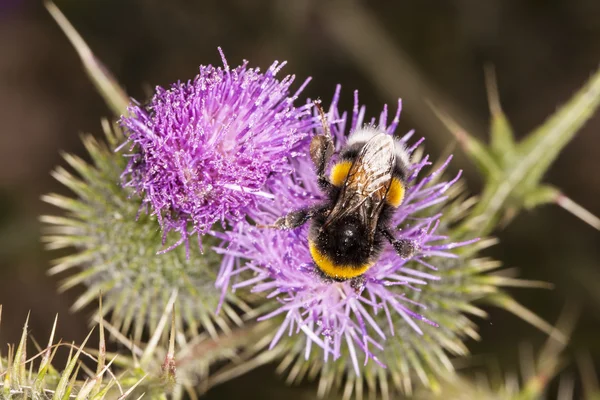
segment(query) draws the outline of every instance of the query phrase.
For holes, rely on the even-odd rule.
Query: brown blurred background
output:
[[[231,66],[245,59],[265,69],[273,60],[289,60],[284,72],[314,77],[304,95],[329,99],[337,82],[343,85],[342,105],[351,106],[352,90],[357,88],[370,116],[378,113],[384,103],[394,106],[397,96],[405,99],[401,130],[416,128],[418,134],[426,137],[427,148],[435,157],[452,141],[451,135],[434,119],[423,100],[427,97],[443,107],[481,139],[487,136],[488,112],[482,67],[487,63],[495,64],[502,104],[519,137],[531,130],[571,95],[600,64],[600,3],[596,0],[470,0],[376,1],[238,0],[170,1],[150,0],[56,1],[60,8],[132,96],[144,99],[154,86],[194,77],[198,64],[221,63],[216,48],[222,45]],[[77,291],[57,295],[57,280],[45,274],[52,256],[41,248],[37,215],[56,211],[39,200],[48,191],[68,192],[49,177],[50,170],[59,163],[61,150],[84,156],[78,132],[100,133],[100,118],[110,113],[87,78],[73,49],[39,1],[0,0],[0,302],[3,306],[0,346],[5,355],[6,342],[16,342],[27,313],[31,309],[31,332],[44,342],[55,314],[60,313],[58,338],[80,341],[88,331],[88,313],[70,314],[69,310]],[[518,217],[507,229],[497,233],[503,242],[489,253],[511,267],[518,267],[523,277],[554,282],[555,290],[513,290],[517,299],[553,323],[567,299],[579,299],[584,309],[567,353],[590,352],[600,369],[600,233],[559,208],[548,206]],[[596,215],[600,215],[600,117],[593,118],[559,157],[546,179]],[[505,369],[515,369],[519,342],[540,343],[544,335],[508,313],[491,309],[491,321],[479,321],[483,342],[468,344],[474,353],[499,359]],[[246,398],[278,398],[287,393],[312,399],[313,390],[287,389],[268,367],[212,391],[210,399],[233,397],[241,387]],[[458,151],[452,168],[466,170],[470,189],[476,194],[482,184],[474,168]]]

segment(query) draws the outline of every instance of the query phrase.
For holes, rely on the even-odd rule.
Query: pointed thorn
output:
[[[600,219],[584,208],[563,194],[559,194],[555,200],[556,204],[560,206],[575,216],[588,224],[594,228],[600,231]]]
[[[75,49],[79,56],[87,72],[98,91],[116,115],[122,115],[126,113],[129,102],[129,98],[106,68],[95,56],[84,40],[73,26],[55,4],[49,0],[45,0],[44,5],[64,33]]]
[[[584,394],[590,398],[593,393],[597,393],[600,387],[597,376],[597,372],[594,366],[593,360],[591,356],[588,352],[581,352],[576,356],[576,360],[584,390]]]
[[[544,320],[536,314],[513,299],[507,296],[502,295],[489,299],[498,306],[506,310],[547,334],[558,343],[565,344],[569,341],[565,334],[559,331],[553,326]]]
[[[557,332],[564,336],[568,340],[569,340],[574,329],[577,321],[581,312],[581,305],[575,301],[569,300],[565,304],[553,329],[553,332]],[[558,359],[568,343],[558,342],[552,334],[551,334],[540,352],[538,364],[542,365],[546,364],[546,360]]]
[[[140,355],[143,353],[141,349],[123,335],[121,333],[118,329],[109,323],[105,321],[103,325],[108,332],[120,343],[132,351],[133,356]],[[94,321],[98,319],[97,317],[94,317]]]
[[[101,387],[102,380],[101,378],[103,372],[107,366],[105,366],[106,358],[106,347],[104,327],[104,323],[102,303],[102,291],[100,291],[99,296],[98,324],[99,326],[99,342],[98,361],[96,374],[101,377],[100,379],[96,378],[93,388],[93,393],[94,395],[101,391]]]
[[[117,399],[120,400],[124,399],[132,393],[135,389],[148,375],[149,374],[146,374],[124,393]]]
[[[57,326],[58,314],[56,314],[51,333],[48,343],[48,349],[50,349],[52,347],[53,341],[55,334]]]
[[[469,136],[467,132],[455,121],[452,118],[442,111],[430,101],[428,99],[427,103],[434,113],[438,118],[446,127],[455,138],[460,145],[466,150],[467,141]]]
[[[174,305],[173,309],[172,318],[172,323],[169,341],[168,357],[172,359],[174,358],[175,348],[175,336],[176,332],[175,327],[176,319],[175,314],[176,310]]]
[[[521,279],[506,277],[498,275],[491,275],[484,279],[484,280],[492,283],[496,286],[516,287],[527,288],[550,289],[554,289],[554,284],[548,282],[532,280]]]
[[[176,376],[175,348],[175,333],[176,335],[175,326],[175,311],[176,313],[175,306],[173,306],[171,330],[169,340],[169,344],[168,351],[163,364],[162,368],[167,377],[170,382],[175,382]]]
[[[496,75],[495,71],[495,67],[491,64],[487,64],[484,68],[485,81],[488,98],[488,103],[490,111],[492,117],[497,117],[503,113],[500,102]]]
[[[175,289],[172,293],[170,298],[160,319],[156,327],[156,330],[153,334],[149,341],[145,350],[141,357],[140,361],[140,365],[144,366],[150,360],[152,355],[158,344],[163,331],[167,322],[167,319],[173,311],[173,308],[179,292]]]

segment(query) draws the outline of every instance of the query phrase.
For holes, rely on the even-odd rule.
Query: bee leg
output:
[[[315,266],[315,275],[318,276],[323,283],[329,284],[333,284],[337,281],[336,280],[332,278],[327,276],[323,273]]]
[[[401,258],[408,259],[412,257],[416,253],[417,247],[413,241],[405,239],[395,240],[391,243],[394,248]]]
[[[321,105],[320,100],[316,100],[314,103],[318,110],[321,120],[324,133],[313,137],[310,146],[310,153],[311,159],[316,168],[318,177],[318,182],[321,187],[326,189],[330,187],[331,184],[325,175],[325,170],[334,152],[334,146],[326,116]]]
[[[365,283],[366,281],[364,275],[359,276],[351,279],[350,281],[350,285],[353,290],[358,294],[360,295],[364,289],[365,287]]]
[[[325,174],[325,170],[334,152],[334,146],[331,138],[324,135],[315,135],[311,141],[310,148],[310,153],[311,159],[317,171],[318,181],[321,186],[326,185],[330,185],[329,181]]]
[[[413,241],[406,239],[396,239],[388,229],[384,229],[381,231],[384,236],[394,248],[398,255],[403,259],[408,259],[414,256],[418,249],[417,244]]]
[[[277,219],[272,225],[257,225],[258,227],[265,228],[274,228],[283,230],[296,228],[302,225],[308,221],[314,214],[314,208],[305,208],[303,209],[297,210],[290,213]]]

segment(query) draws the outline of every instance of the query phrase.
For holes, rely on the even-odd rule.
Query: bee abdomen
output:
[[[343,264],[336,260],[337,256],[327,254],[318,248],[316,244],[312,241],[309,241],[309,249],[313,260],[318,269],[326,276],[336,280],[347,280],[364,274],[373,264],[369,257],[365,262],[349,263]]]

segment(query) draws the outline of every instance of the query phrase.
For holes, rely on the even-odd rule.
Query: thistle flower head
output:
[[[214,313],[221,295],[213,283],[221,261],[220,256],[211,251],[200,255],[200,249],[193,245],[187,258],[183,246],[158,256],[155,250],[162,242],[156,216],[142,215],[136,219],[139,209],[139,201],[130,188],[123,188],[117,183],[127,161],[113,150],[125,137],[120,129],[105,122],[104,129],[108,144],[87,135],[82,138],[93,163],[88,163],[74,155],[64,155],[73,172],[59,166],[52,175],[77,195],[73,197],[52,194],[42,197],[45,201],[60,208],[64,216],[49,215],[40,217],[45,224],[43,239],[52,250],[72,248],[73,252],[57,259],[56,264],[49,272],[55,274],[70,271],[60,289],[65,290],[83,283],[86,287],[72,308],[79,309],[94,301],[102,292],[104,300],[103,313],[110,313],[113,326],[139,343],[146,328],[155,330],[168,299],[174,293],[178,293],[178,309],[176,325],[192,338],[203,330],[213,337],[230,330],[230,326],[244,324],[238,314],[248,310],[246,304],[229,295],[220,317]],[[209,237],[206,244],[217,244],[216,239]],[[168,238],[173,240],[176,232]]]
[[[460,176],[449,182],[434,182],[451,159],[446,160],[441,168],[421,178],[423,169],[431,164],[427,156],[409,165],[408,187],[403,205],[394,214],[392,226],[401,228],[394,233],[397,238],[411,240],[418,250],[409,264],[398,256],[392,246],[387,246],[376,264],[365,272],[363,286],[358,289],[348,281],[334,283],[321,279],[316,272],[307,245],[308,226],[288,231],[256,228],[241,222],[231,233],[219,234],[230,245],[220,250],[226,255],[216,284],[226,289],[229,285],[234,289],[250,286],[254,292],[265,292],[268,297],[277,299],[279,307],[260,318],[265,319],[283,315],[283,321],[270,346],[275,346],[285,333],[306,335],[305,352],[307,359],[314,344],[323,349],[325,361],[339,358],[343,353],[347,353],[355,373],[360,376],[359,351],[365,354],[365,364],[369,358],[384,366],[378,356],[389,338],[397,331],[398,318],[416,334],[422,334],[422,324],[437,326],[436,321],[429,320],[425,315],[428,304],[417,299],[422,286],[438,279],[436,268],[428,259],[442,257],[451,258],[455,256],[447,250],[465,243],[446,243],[443,236],[436,232],[441,214],[422,215],[421,211],[447,200],[444,194]],[[304,153],[293,160],[294,173],[281,179],[274,189],[276,200],[264,206],[256,219],[258,223],[270,224],[279,217],[295,209],[312,206],[326,200],[316,184],[317,178],[308,156]],[[397,126],[401,107],[400,101],[392,123],[388,124],[387,106],[381,113],[378,120],[365,121],[365,107],[359,107],[357,92],[351,119],[337,110],[340,91],[338,86],[328,113],[335,145],[338,150],[346,144],[348,134],[363,126],[367,122],[393,136]],[[412,154],[423,140],[419,140],[407,149]],[[234,262],[238,256],[249,261],[242,266]],[[411,136],[410,132],[399,140],[404,146]],[[307,153],[309,140],[305,140],[302,149]],[[377,314],[385,316],[382,321],[374,318]]]
[[[295,76],[287,76],[280,80],[275,76],[286,63],[274,62],[264,74],[257,68],[248,68],[246,61],[235,69],[230,69],[221,51],[224,67],[200,66],[200,72],[193,81],[174,84],[169,90],[158,87],[150,103],[145,106],[131,105],[128,110],[130,114],[121,120],[131,147],[130,161],[123,175],[124,185],[133,187],[143,197],[143,201],[159,219],[164,235],[173,230],[181,233],[181,238],[172,248],[187,240],[189,233],[205,234],[215,222],[238,221],[257,207],[257,199],[270,196],[264,189],[270,178],[291,172],[287,157],[308,130],[306,116],[310,116],[310,105],[294,108],[293,102],[308,81],[294,94],[289,93]]]

